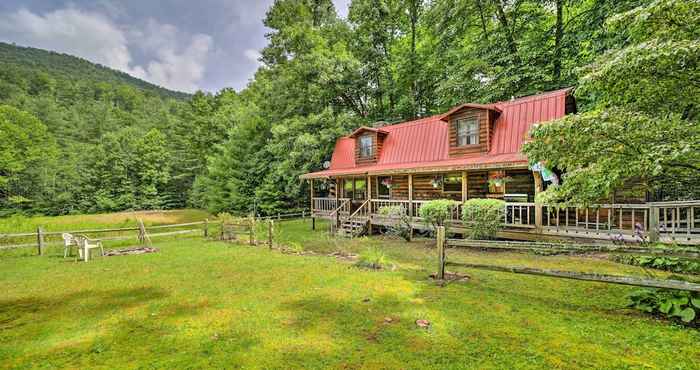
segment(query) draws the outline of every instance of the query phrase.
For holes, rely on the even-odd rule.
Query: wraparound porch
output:
[[[503,238],[525,240],[558,240],[567,239],[591,241],[638,241],[641,234],[666,243],[674,243],[700,245],[700,201],[686,201],[682,202],[658,202],[639,204],[601,204],[585,208],[558,208],[539,205],[532,202],[506,202],[503,222],[504,228],[499,236]],[[352,202],[350,198],[322,198],[316,197],[312,200],[313,217],[322,218],[331,220],[331,232],[345,222],[366,223],[371,233],[372,226],[389,226],[398,221],[380,213],[381,208],[389,206],[401,206],[413,229],[420,230],[428,228],[420,216],[420,207],[429,200],[399,200],[369,199],[353,210],[351,206]],[[461,220],[461,204],[457,203],[451,211],[447,225],[450,232],[463,233],[470,227]]]

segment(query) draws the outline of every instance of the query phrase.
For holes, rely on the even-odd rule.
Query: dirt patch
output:
[[[357,254],[347,253],[338,251],[328,254],[329,257],[333,257],[337,259],[342,261],[353,262],[357,261],[359,257],[358,256]]]
[[[444,286],[450,283],[455,282],[467,282],[472,278],[468,275],[445,271],[443,280],[438,280],[436,273],[431,274],[429,277],[438,283],[438,285]]]
[[[113,256],[134,255],[152,253],[160,252],[157,248],[147,247],[133,247],[129,248],[114,250],[109,250],[103,255],[108,256]]]

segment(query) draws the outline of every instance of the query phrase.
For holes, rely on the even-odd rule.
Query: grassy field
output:
[[[700,332],[679,327],[624,308],[629,287],[473,270],[465,271],[472,279],[439,287],[427,277],[435,268],[435,253],[426,240],[409,243],[386,240],[379,237],[344,240],[328,239],[323,224],[313,233],[308,220],[277,223],[276,240],[316,255],[288,255],[275,250],[187,238],[157,242],[160,253],[99,259],[86,263],[66,262],[56,254],[42,257],[0,254],[0,278],[6,291],[0,299],[0,368],[405,368],[428,369],[467,368],[628,368],[691,369],[700,367]],[[522,254],[449,251],[450,259],[618,273],[640,273],[640,269],[600,259],[573,257],[539,257]],[[370,246],[382,247],[395,267],[392,271],[367,271],[327,255],[331,251],[360,253]],[[418,318],[430,321],[429,329],[415,326]]]
[[[12,233],[35,232],[37,227],[41,226],[47,231],[65,231],[106,228],[125,227],[134,227],[138,218],[142,219],[145,225],[175,224],[193,221],[201,221],[208,217],[208,213],[201,210],[185,209],[187,210],[157,211],[142,211],[101,214],[73,215],[53,217],[49,216],[30,217],[18,215],[0,219],[0,233]]]

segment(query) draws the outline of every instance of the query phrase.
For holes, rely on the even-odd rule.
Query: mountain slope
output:
[[[80,79],[113,84],[126,84],[158,95],[165,98],[188,99],[192,95],[182,92],[169,90],[134,77],[122,72],[73,56],[30,47],[24,47],[0,42],[0,69],[11,67],[44,72],[52,76],[71,79],[79,76]]]

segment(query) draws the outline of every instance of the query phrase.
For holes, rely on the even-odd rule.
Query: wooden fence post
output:
[[[273,240],[274,226],[274,222],[273,220],[269,220],[268,225],[268,243],[269,249],[272,249],[273,247]]]
[[[306,218],[305,217],[305,209],[302,209],[302,219]]]
[[[147,233],[145,226],[142,220],[141,219],[137,219],[138,229],[139,227],[139,233],[138,237],[141,244],[142,245],[149,247],[151,246],[151,242],[150,238]]]
[[[249,234],[250,232],[249,239],[249,244],[252,246],[256,244],[255,241],[255,220],[253,216],[251,215],[249,218],[249,229],[250,227]]]
[[[45,244],[44,235],[44,231],[43,229],[40,225],[37,229],[37,237],[38,253],[40,256],[43,255],[44,251]]]
[[[649,237],[650,242],[659,242],[659,217],[660,213],[658,207],[650,206],[648,216],[649,217],[648,224],[648,230],[647,230]],[[622,220],[619,222],[622,223]]]
[[[204,238],[207,238],[209,233],[208,232],[208,218],[207,218],[204,220],[203,233]]]
[[[437,229],[437,241],[438,259],[438,263],[437,280],[444,280],[445,260],[445,249],[444,251],[445,243],[445,227],[440,225]]]

